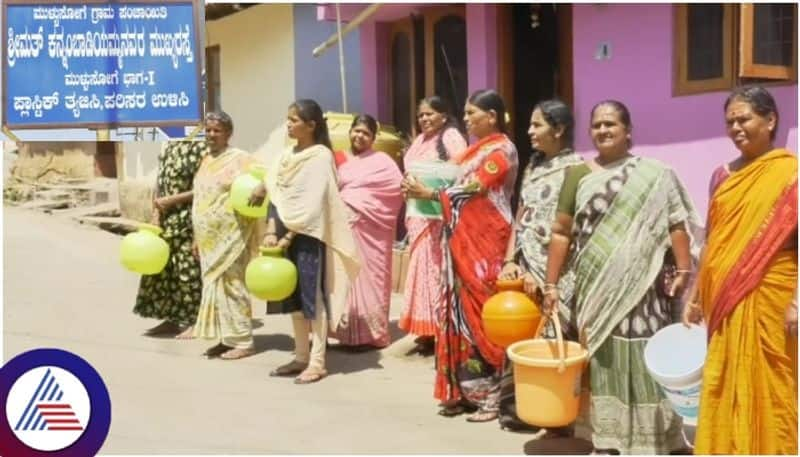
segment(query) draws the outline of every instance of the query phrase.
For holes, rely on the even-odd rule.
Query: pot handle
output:
[[[541,338],[544,330],[548,322],[552,322],[555,328],[557,349],[560,362],[558,369],[558,373],[563,373],[566,368],[566,364],[565,343],[563,337],[558,310],[553,310],[552,314],[544,314],[535,335],[535,339]]]

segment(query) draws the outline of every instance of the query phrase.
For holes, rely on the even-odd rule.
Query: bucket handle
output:
[[[548,322],[552,322],[555,328],[557,349],[560,363],[557,369],[558,373],[560,374],[564,372],[566,368],[566,362],[565,345],[562,333],[560,320],[558,310],[553,310],[553,312],[549,314],[545,314],[542,319],[536,332],[535,337],[537,339],[542,337],[542,334]]]

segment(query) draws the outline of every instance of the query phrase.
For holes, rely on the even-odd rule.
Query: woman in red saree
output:
[[[742,155],[713,174],[707,227],[708,237],[700,267],[698,282],[690,301],[684,310],[684,323],[706,322],[709,338],[708,354],[705,362],[695,447],[695,454],[798,454],[797,417],[797,158],[787,150],[774,148],[773,144],[778,118],[777,108],[771,95],[760,86],[736,90],[724,105],[728,134]]]
[[[402,183],[407,198],[425,198],[441,201],[445,223],[443,275],[444,302],[440,312],[440,324],[436,340],[436,368],[435,397],[442,402],[440,414],[449,416],[464,413],[467,407],[478,410],[466,419],[474,423],[495,420],[499,411],[500,379],[504,350],[487,339],[481,322],[481,312],[484,302],[496,292],[495,282],[500,272],[511,229],[512,213],[510,202],[518,167],[517,150],[505,133],[505,106],[499,95],[493,90],[482,90],[473,94],[466,103],[464,119],[468,132],[478,140],[460,157],[461,175],[454,186],[444,189],[431,189],[409,176]]]
[[[340,196],[353,213],[350,225],[363,262],[362,268],[349,290],[344,312],[335,335],[343,345],[364,349],[387,346],[390,342],[389,321],[391,290],[392,245],[394,240],[395,229],[402,201],[400,186],[402,175],[396,163],[386,154],[372,149],[378,130],[376,119],[363,114],[355,117],[350,130],[351,151],[339,151],[335,155]]]

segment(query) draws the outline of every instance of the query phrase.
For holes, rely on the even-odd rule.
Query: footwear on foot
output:
[[[467,422],[487,422],[492,421],[497,419],[498,415],[498,411],[483,411],[479,410],[474,413],[469,415],[466,419]]]
[[[249,348],[234,348],[227,351],[220,356],[221,359],[228,360],[234,360],[243,358],[254,355],[256,353],[255,348],[251,347]]]
[[[460,404],[456,404],[454,405],[444,406],[439,410],[438,414],[445,417],[454,417],[466,413],[467,411],[466,407]]]
[[[317,382],[327,376],[327,371],[324,369],[313,368],[308,368],[295,378],[294,383],[297,384],[308,384]]]
[[[301,373],[308,367],[308,363],[295,360],[278,367],[269,373],[270,376],[277,377],[288,377],[297,375]]]

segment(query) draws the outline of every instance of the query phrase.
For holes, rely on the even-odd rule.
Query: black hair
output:
[[[313,121],[315,125],[313,136],[315,144],[321,144],[332,150],[332,146],[325,117],[321,108],[316,101],[309,99],[299,99],[290,105],[289,108],[294,108],[301,120],[308,123]]]
[[[448,153],[444,144],[444,134],[448,129],[453,128],[467,141],[467,138],[463,131],[459,120],[452,112],[447,102],[440,96],[434,95],[421,100],[418,106],[427,105],[436,112],[445,116],[445,122],[441,129],[440,129],[436,147],[439,159],[445,161],[449,159]]]
[[[617,100],[605,100],[598,103],[592,108],[590,118],[590,123],[593,118],[597,109],[603,106],[610,106],[616,111],[620,120],[630,134],[633,127],[629,110],[625,104]],[[629,138],[628,143],[628,148],[632,147],[633,143]]]
[[[760,86],[753,85],[751,86],[745,86],[734,89],[725,101],[724,110],[727,111],[728,107],[732,102],[737,100],[745,102],[749,104],[754,112],[763,118],[773,114],[776,120],[774,129],[770,132],[770,139],[774,140],[777,131],[779,115],[776,103],[770,92]]]
[[[373,139],[376,139],[378,130],[378,124],[375,118],[368,114],[357,114],[354,118],[350,128],[351,131],[355,127],[360,124],[365,125],[372,135]]]
[[[540,102],[533,108],[532,113],[538,110],[542,113],[542,116],[551,128],[557,128],[562,127],[564,130],[563,142],[567,147],[572,148],[574,141],[574,127],[575,123],[573,115],[569,106],[561,100],[555,99]],[[541,164],[545,159],[545,155],[540,151],[534,151],[530,161],[531,166],[535,167]]]
[[[475,92],[468,98],[468,103],[476,106],[484,111],[495,110],[497,121],[497,127],[500,132],[506,133],[506,121],[505,117],[506,113],[506,107],[500,95],[494,89],[483,89]]]

